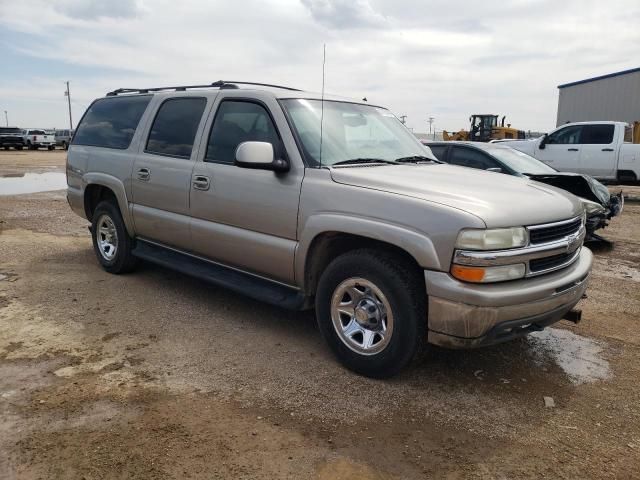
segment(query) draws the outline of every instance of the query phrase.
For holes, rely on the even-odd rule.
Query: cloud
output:
[[[282,84],[319,92],[322,85],[322,44],[327,44],[326,92],[358,98],[366,97],[373,103],[388,106],[395,114],[408,116],[408,125],[419,131],[428,130],[427,117],[434,116],[437,130],[465,128],[469,114],[482,111],[505,115],[514,126],[527,130],[546,130],[555,126],[558,84],[638,66],[636,58],[629,54],[631,46],[640,44],[640,3],[635,0],[621,0],[616,10],[598,0],[515,0],[508,2],[494,0],[456,5],[447,0],[409,0],[392,2],[381,0],[194,0],[179,3],[174,0],[121,1],[39,0],[0,1],[0,45],[5,65],[0,73],[0,110],[7,108],[20,123],[29,126],[64,124],[66,106],[60,90],[64,81],[71,80],[76,119],[90,100],[118,87],[142,87],[175,84],[200,84],[226,78]]]
[[[308,9],[313,19],[325,27],[333,29],[381,28],[387,26],[387,20],[380,14],[373,9],[368,0],[300,0],[303,5]]]
[[[139,15],[142,11],[140,6],[138,0],[61,0],[54,3],[54,8],[61,13],[71,18],[79,19],[92,20],[102,18],[130,18]]]

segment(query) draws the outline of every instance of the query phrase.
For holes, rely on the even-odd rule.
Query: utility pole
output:
[[[402,115],[399,117],[402,124],[405,125],[406,123],[406,121],[407,115]]]
[[[65,92],[65,96],[67,97],[68,101],[68,108],[69,116],[70,128],[72,131],[73,127],[72,117],[71,106],[71,99],[69,85],[69,81],[67,81],[66,84],[67,89]]]
[[[6,124],[7,128],[9,126],[8,119],[8,115],[7,110],[4,110]]]

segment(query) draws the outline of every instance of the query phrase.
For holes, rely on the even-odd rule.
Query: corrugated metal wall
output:
[[[640,121],[640,71],[627,74],[603,79],[559,89],[559,96],[557,122],[558,126],[567,122],[604,120],[633,122]]]

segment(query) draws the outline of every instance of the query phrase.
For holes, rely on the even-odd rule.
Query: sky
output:
[[[325,91],[329,93],[361,99],[389,108],[396,116],[407,115],[406,124],[417,132],[428,131],[428,117],[433,117],[435,130],[466,128],[471,113],[493,113],[507,116],[507,122],[522,130],[547,131],[555,127],[559,84],[640,66],[640,0],[487,0],[481,1],[397,0],[0,0],[0,123],[4,125],[4,109],[8,112],[9,124],[23,127],[66,128],[69,122],[64,83],[70,81],[74,125],[92,100],[118,87],[144,87],[207,83],[222,79],[254,81],[287,85],[317,92],[321,91],[323,47],[326,43]]]

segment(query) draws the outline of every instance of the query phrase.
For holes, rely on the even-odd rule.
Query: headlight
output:
[[[526,246],[527,240],[527,234],[525,228],[521,227],[514,227],[512,228],[490,229],[470,229],[462,230],[459,234],[456,243],[456,248],[472,250],[496,250],[513,248]]]
[[[463,281],[477,283],[484,283],[505,281],[518,279],[524,277],[527,270],[524,263],[510,265],[487,267],[477,267],[453,264],[451,270],[451,274],[456,278]]]
[[[592,201],[582,199],[583,204],[586,216],[596,215],[605,213],[605,208],[601,205]]]

